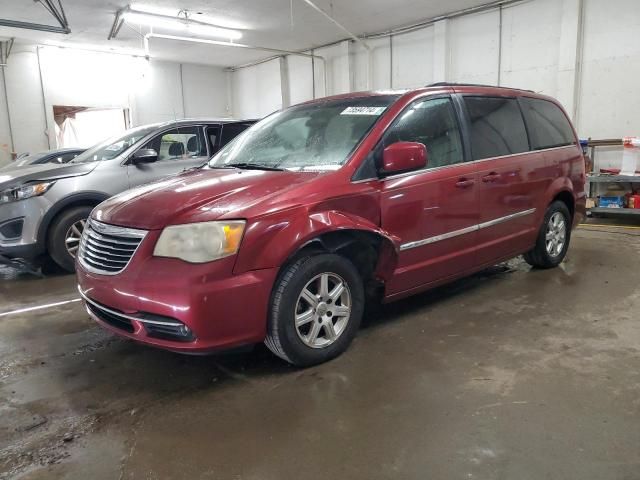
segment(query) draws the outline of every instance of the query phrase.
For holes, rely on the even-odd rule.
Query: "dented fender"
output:
[[[389,278],[396,266],[400,243],[399,238],[385,231],[370,219],[362,217],[353,213],[334,210],[310,211],[304,208],[298,208],[276,213],[251,222],[247,227],[233,273],[241,273],[252,270],[280,267],[285,264],[288,258],[323,235],[343,231],[353,231],[364,232],[375,235],[381,239],[376,274],[380,279],[385,280]]]

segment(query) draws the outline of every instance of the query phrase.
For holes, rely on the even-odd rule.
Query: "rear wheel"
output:
[[[345,258],[334,254],[322,254],[315,256],[302,258],[286,268],[276,282],[271,308],[267,336],[265,343],[270,350],[281,358],[297,366],[309,366],[321,363],[336,357],[346,350],[356,334],[362,318],[364,303],[364,291],[361,278],[355,266]]]
[[[92,210],[92,207],[86,206],[69,209],[60,214],[53,222],[49,232],[48,243],[48,252],[52,259],[63,269],[69,272],[75,271],[75,260],[83,231],[87,220]]]
[[[535,247],[524,255],[525,261],[534,267],[543,268],[553,268],[560,264],[564,258],[568,249],[571,231],[571,216],[569,210],[564,202],[560,201],[555,201],[549,207],[546,212],[542,226],[539,232]]]

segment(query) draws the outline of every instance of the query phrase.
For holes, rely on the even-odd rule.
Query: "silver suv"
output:
[[[32,260],[47,253],[63,269],[73,272],[75,256],[86,220],[94,207],[111,196],[126,190],[203,164],[218,150],[255,122],[227,120],[180,120],[134,128],[115,138],[111,138],[89,149],[65,165],[48,164],[29,166],[14,170],[0,172],[0,256]]]

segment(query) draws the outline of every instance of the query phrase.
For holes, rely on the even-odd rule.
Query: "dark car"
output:
[[[27,155],[19,158],[0,169],[0,171],[7,171],[15,168],[24,167],[30,165],[45,164],[47,163],[62,164],[66,163],[72,160],[80,154],[84,152],[87,148],[64,148],[60,149],[52,150]]]
[[[276,355],[296,365],[306,366],[329,360],[344,351],[357,333],[367,299],[376,296],[387,302],[406,297],[522,254],[527,262],[542,269],[559,266],[568,249],[572,229],[585,215],[585,175],[583,154],[567,114],[556,100],[528,91],[494,87],[454,85],[439,85],[407,92],[355,93],[311,101],[271,115],[239,136],[211,160],[208,166],[121,194],[95,208],[82,238],[77,264],[79,290],[93,318],[116,334],[166,349],[188,353],[204,352],[263,341]]]

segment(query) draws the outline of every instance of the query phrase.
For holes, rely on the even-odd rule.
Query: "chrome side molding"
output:
[[[408,250],[437,242],[483,229],[487,228],[524,216],[532,214],[537,210],[534,208],[519,212],[478,224],[461,229],[449,232],[439,235],[419,240],[406,243],[400,246],[400,251]]]

